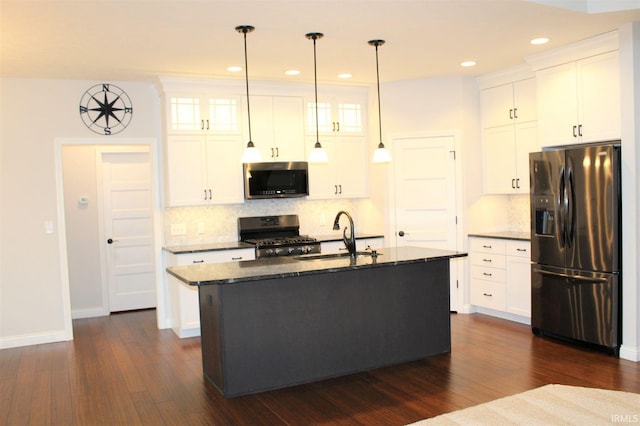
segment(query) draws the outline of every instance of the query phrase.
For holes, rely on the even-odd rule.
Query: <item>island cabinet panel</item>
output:
[[[401,264],[356,270],[347,270],[225,284],[203,285],[199,286],[202,336],[203,366],[205,377],[218,387],[226,398],[299,384],[415,360],[451,351],[449,307],[449,259],[438,259],[429,262]]]

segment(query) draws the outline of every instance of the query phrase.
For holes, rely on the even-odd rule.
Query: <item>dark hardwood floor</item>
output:
[[[480,315],[452,314],[452,353],[405,364],[265,393],[225,400],[213,386],[203,380],[199,338],[178,339],[171,330],[157,330],[154,310],[125,313],[74,321],[74,341],[0,350],[0,425],[132,425],[136,424],[277,425],[339,424],[346,425],[401,425],[552,383],[622,390],[640,393],[640,364],[614,358],[602,353],[552,340],[533,336],[528,326]]]

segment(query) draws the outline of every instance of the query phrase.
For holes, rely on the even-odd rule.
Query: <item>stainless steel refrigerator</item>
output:
[[[563,147],[530,154],[531,240],[532,269],[531,274],[532,317],[531,324],[533,332],[538,335],[550,335],[600,346],[617,356],[621,342],[621,201],[620,141],[606,143]]]

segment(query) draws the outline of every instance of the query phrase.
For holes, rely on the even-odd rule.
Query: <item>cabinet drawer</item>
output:
[[[505,285],[500,283],[472,279],[471,288],[470,300],[473,305],[484,307],[495,310],[504,311],[506,307]]]
[[[506,271],[503,269],[484,267],[480,266],[472,265],[472,279],[477,280],[484,280],[504,284],[506,280]]]
[[[530,241],[508,241],[506,248],[506,254],[509,256],[516,256],[526,258],[530,258]]]
[[[471,238],[470,243],[470,251],[475,252],[491,253],[500,254],[505,254],[506,248],[505,240],[489,238]]]
[[[499,254],[476,252],[472,252],[470,257],[472,265],[495,268],[505,268],[505,256]]]
[[[203,263],[210,263],[231,262],[245,260],[251,260],[255,259],[255,251],[252,247],[245,249],[218,250],[181,254],[176,255],[178,265],[187,265]]]

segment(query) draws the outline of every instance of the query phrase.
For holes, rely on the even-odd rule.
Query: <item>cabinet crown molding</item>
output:
[[[535,74],[529,64],[523,64],[518,66],[482,75],[476,78],[477,83],[480,90],[512,83],[523,80],[535,78]]]
[[[617,29],[603,34],[561,47],[526,57],[526,61],[530,64],[533,70],[536,71],[571,62],[612,51],[619,50],[619,34]]]

